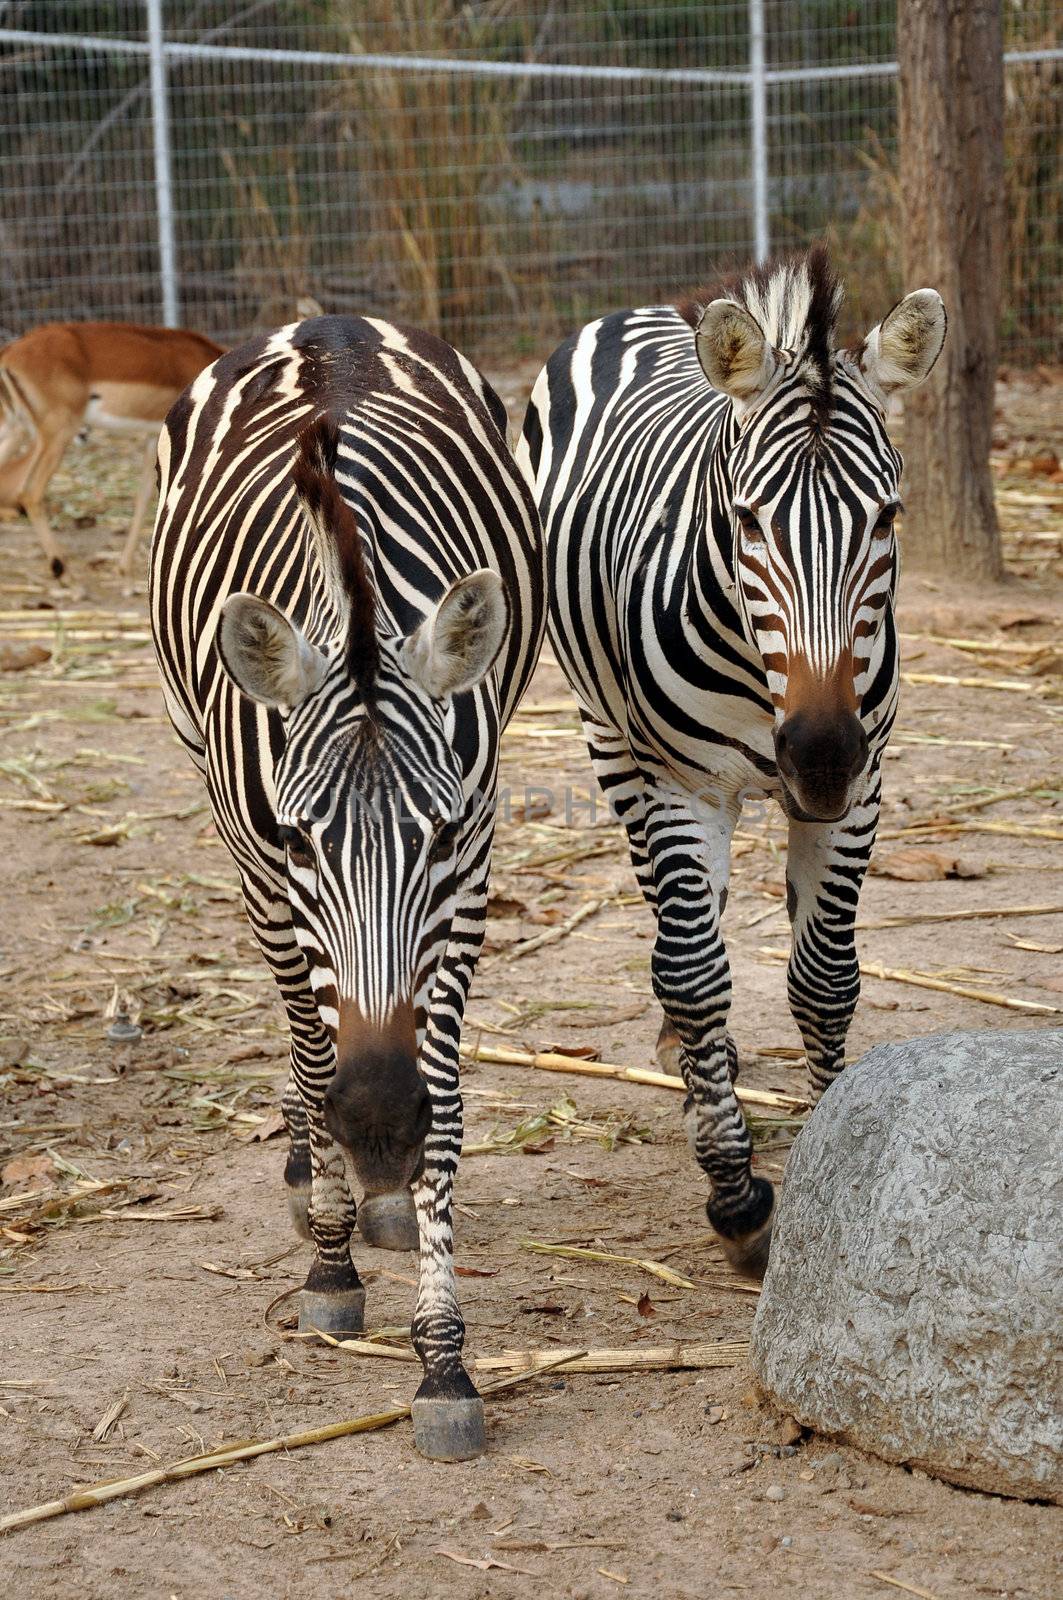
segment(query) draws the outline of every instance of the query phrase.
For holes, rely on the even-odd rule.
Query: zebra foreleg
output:
[[[733,1088],[734,1047],[726,1028],[731,998],[729,965],[720,930],[720,914],[725,896],[730,837],[737,817],[737,805],[724,804],[710,816],[696,820],[682,803],[654,800],[646,806],[646,840],[657,889],[658,925],[652,963],[653,988],[681,1042],[680,1063],[688,1091],[683,1115],[690,1145],[712,1188],[706,1212],[729,1260],[739,1271],[761,1277],[767,1263],[774,1199],[771,1183],[751,1173],[752,1151],[749,1133]]]
[[[309,1132],[305,1110],[294,1076],[290,1074],[282,1097],[281,1108],[289,1140],[289,1149],[284,1172],[284,1179],[287,1190],[289,1212],[293,1226],[299,1237],[308,1240],[312,1237],[309,1219],[309,1209],[311,1193],[311,1166]]]
[[[322,1022],[309,981],[300,981],[302,956],[293,939],[288,962],[283,962],[277,941],[263,942],[285,1003],[292,1039],[291,1073],[281,1103],[291,1143],[285,1173],[291,1215],[298,1233],[304,1216],[315,1254],[299,1300],[299,1331],[318,1330],[339,1336],[360,1332],[364,1325],[364,1289],[350,1257],[350,1242],[356,1219],[355,1204],[349,1188],[343,1155],[323,1123],[324,1092],[335,1071],[335,1048]]]
[[[844,1068],[846,1039],[861,989],[854,928],[860,892],[873,845],[879,812],[880,788],[877,773],[872,776],[867,796],[837,824],[790,823],[787,868],[787,898],[793,937],[788,972],[788,1001],[805,1047],[813,1104]]]
[[[486,1450],[484,1406],[461,1360],[466,1328],[458,1304],[453,1265],[453,1186],[463,1139],[463,1107],[457,1069],[461,1025],[469,986],[485,930],[486,880],[481,891],[469,898],[453,919],[447,950],[438,970],[421,1058],[423,1074],[432,1099],[433,1123],[425,1144],[424,1170],[414,1190],[420,1238],[420,1274],[411,1338],[425,1372],[412,1404],[415,1444],[422,1455],[439,1460],[472,1459]]]

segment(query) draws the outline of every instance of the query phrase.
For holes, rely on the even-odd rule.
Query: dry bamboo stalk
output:
[[[355,1433],[372,1431],[389,1426],[411,1414],[409,1405],[386,1412],[368,1415],[269,1440],[249,1443],[196,1456],[128,1478],[102,1482],[74,1490],[62,1499],[52,1501],[0,1518],[0,1534],[69,1512],[78,1511],[147,1489],[277,1451],[294,1449]]]
[[[676,1341],[669,1345],[626,1349],[593,1349],[579,1357],[574,1351],[565,1371],[589,1373],[634,1372],[722,1368],[739,1365],[748,1355],[748,1342],[710,1344]],[[525,1352],[507,1351],[501,1355],[480,1357],[475,1360],[476,1372],[534,1373],[541,1370],[555,1352],[529,1351]]]
[[[492,1046],[478,1045],[474,1049],[462,1051],[468,1059],[487,1063],[526,1067],[546,1071],[603,1078],[686,1092],[686,1085],[681,1077],[645,1069],[629,1068],[605,1062],[589,1061],[550,1052],[529,1053],[524,1051]],[[801,1111],[807,1108],[807,1100],[799,1096],[766,1090],[753,1090],[739,1086],[734,1090],[739,1101],[753,1106],[769,1108],[786,1112]]]
[[[407,1346],[394,1346],[371,1340],[349,1338],[340,1340],[329,1334],[313,1328],[309,1333],[298,1335],[299,1339],[317,1338],[336,1348],[358,1355],[378,1357],[408,1363],[417,1363],[420,1359],[414,1350]]]
[[[960,677],[955,675],[927,672],[909,671],[900,673],[902,680],[913,685],[951,686],[1028,694],[1032,697],[1039,698],[1048,692],[1048,686],[1023,680],[995,679],[979,676]]]
[[[517,944],[481,965],[487,967],[522,958],[542,948],[558,942],[569,935],[583,922],[610,904],[609,897],[588,902],[564,922]]]
[[[1063,914],[1063,905],[1033,905],[1006,907],[986,907],[938,912],[915,913],[868,921],[858,921],[853,925],[857,931],[865,931],[907,926],[924,922],[946,922],[993,918],[1058,915]]]
[[[906,822],[904,827],[885,827],[879,830],[878,838],[907,838],[912,834],[924,834],[929,829],[939,829],[949,825],[937,820],[951,816],[961,816],[966,811],[985,811],[986,806],[999,804],[1004,800],[1025,800],[1026,796],[1035,794],[1045,787],[1044,779],[1036,784],[1023,784],[1017,789],[996,789],[992,794],[973,797],[968,800],[953,800],[919,822]]]
[[[1018,654],[1031,653],[1040,648],[1045,648],[1043,644],[1031,642],[978,640],[969,638],[916,633],[901,632],[898,636],[902,640],[912,642],[926,642],[946,645],[964,651]]]
[[[988,833],[1020,838],[1039,838],[1063,842],[1063,831],[1038,824],[994,822],[986,819],[967,821],[955,821],[943,820],[940,815],[937,819],[931,817],[921,821],[911,823],[902,828],[882,830],[877,836],[879,840],[890,839],[915,839],[921,834],[952,835],[963,833]]]
[[[1039,1014],[1056,1015],[1063,1013],[1063,1008],[1042,1003],[1018,999],[991,991],[980,989],[946,980],[919,971],[891,968],[875,962],[859,962],[859,970],[862,975],[928,989],[1010,1009]],[[761,946],[759,953],[772,960],[788,960],[790,952]]]
[[[918,1597],[918,1600],[938,1600],[938,1596],[924,1588],[896,1578],[878,1569],[872,1569],[869,1574],[880,1581],[911,1595]]]
[[[947,832],[982,832],[1021,838],[1034,838],[1063,842],[1063,829],[1053,828],[1044,825],[1020,823],[1014,824],[984,820],[973,822],[959,822],[947,825]]]
[[[623,1254],[595,1250],[578,1246],[526,1239],[521,1241],[521,1248],[538,1253],[558,1256],[567,1259],[627,1265],[646,1272],[673,1286],[688,1289],[697,1287],[693,1281],[658,1262]]]
[[[354,1434],[380,1430],[410,1416],[411,1406],[404,1405],[382,1413],[371,1414],[263,1441],[250,1441],[221,1448],[128,1478],[101,1482],[74,1490],[67,1496],[0,1518],[0,1533],[5,1533],[70,1512],[87,1509],[114,1499],[271,1453],[299,1448]],[[485,1396],[508,1389],[530,1378],[562,1366],[589,1353],[585,1349],[559,1355],[533,1371],[518,1373],[483,1388],[481,1393]]]

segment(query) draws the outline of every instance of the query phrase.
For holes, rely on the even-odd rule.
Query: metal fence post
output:
[[[759,264],[767,260],[770,250],[768,191],[767,91],[766,80],[764,11],[763,0],[749,0],[749,23],[750,45],[749,56],[753,225],[755,261]]]
[[[162,0],[146,0],[150,75],[150,93],[152,113],[154,167],[163,324],[175,328],[180,322],[174,229],[169,111]]]

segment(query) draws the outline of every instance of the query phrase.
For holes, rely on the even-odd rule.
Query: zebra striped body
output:
[[[627,828],[636,873],[658,920],[652,979],[666,1016],[661,1045],[674,1045],[688,1086],[687,1132],[712,1188],[708,1214],[737,1264],[762,1271],[770,1235],[771,1186],[750,1176],[750,1140],[732,1088],[738,1061],[726,1028],[732,986],[719,922],[726,900],[731,836],[745,799],[770,795],[789,816],[788,897],[794,936],[788,988],[817,1096],[840,1069],[859,984],[852,924],[879,812],[879,764],[895,713],[898,675],[892,596],[897,571],[892,526],[901,463],[884,429],[885,396],[910,380],[885,364],[921,317],[929,326],[940,303],[930,290],[908,298],[856,353],[834,350],[833,331],[840,295],[824,257],[817,255],[730,283],[706,306],[649,308],[607,316],[562,345],[541,374],[531,398],[517,456],[536,494],[547,537],[551,641],[578,699],[593,765],[606,797]]]
[[[500,735],[533,671],[544,626],[543,549],[536,511],[507,447],[504,407],[472,366],[439,339],[368,319],[325,317],[294,325],[232,351],[204,372],[171,411],[160,445],[161,489],[150,576],[152,624],[169,714],[180,739],[205,777],[217,828],[239,869],[249,919],[282,993],[292,1033],[292,1073],[283,1103],[292,1145],[286,1177],[307,1218],[317,1252],[304,1295],[304,1322],[348,1331],[360,1325],[361,1288],[348,1249],[356,1212],[349,1185],[358,1182],[373,1202],[414,1189],[422,1261],[414,1337],[426,1369],[422,1399],[463,1404],[476,1395],[460,1363],[463,1332],[451,1274],[451,1187],[463,1136],[456,1064],[463,1011],[484,928]]]

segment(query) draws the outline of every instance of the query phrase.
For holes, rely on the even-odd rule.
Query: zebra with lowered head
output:
[[[452,1188],[463,1136],[457,1062],[464,1006],[484,933],[500,735],[534,669],[545,621],[543,544],[535,505],[507,447],[505,408],[475,369],[443,340],[369,319],[323,316],[251,341],[209,366],[171,410],[160,443],[161,495],[149,576],[152,624],[169,717],[206,781],[214,820],[239,869],[247,915],[283,997],[291,1032],[291,1074],[282,1103],[291,1145],[285,1174],[297,1227],[313,1240],[315,1255],[300,1300],[300,1326],[343,1335],[363,1328],[364,1291],[349,1252],[356,1217],[366,1244],[420,1249],[420,1277],[412,1334],[425,1371],[413,1408],[416,1442],[425,1455],[448,1460],[479,1454],[484,1444],[483,1406],[462,1364],[463,1331],[452,1267]]]
[[[899,564],[894,532],[902,464],[884,429],[888,400],[924,380],[941,350],[947,321],[939,294],[928,288],[909,294],[855,347],[835,342],[842,292],[823,249],[723,281],[679,304],[615,313],[593,323],[561,345],[538,377],[517,454],[538,502],[547,539],[550,637],[579,704],[590,756],[601,787],[626,828],[635,871],[657,921],[651,976],[665,1015],[657,1053],[679,1061],[687,1087],[685,1127],[709,1184],[708,1216],[730,1259],[742,1270],[762,1275],[770,1244],[773,1186],[751,1172],[751,1141],[732,1086],[739,1062],[727,1028],[732,986],[720,923],[726,902],[731,838],[744,798],[772,796],[788,816],[787,901],[792,928],[788,998],[805,1046],[814,1099],[844,1066],[844,1044],[860,988],[853,922],[880,810],[880,764],[897,708],[898,666],[893,600]]]

